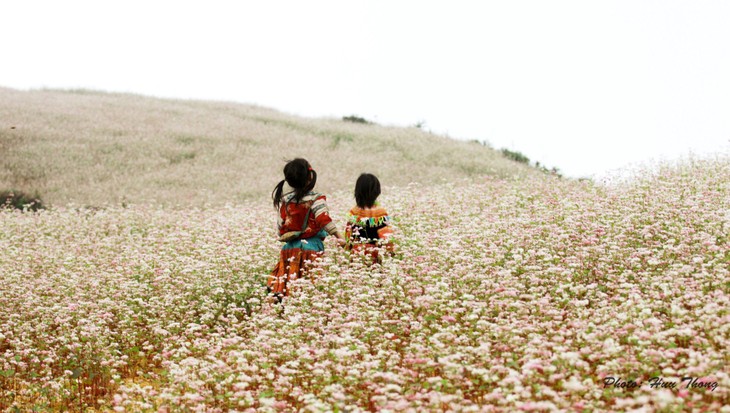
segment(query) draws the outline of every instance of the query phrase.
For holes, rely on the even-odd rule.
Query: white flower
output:
[[[586,389],[585,385],[582,384],[576,376],[571,376],[571,378],[563,383],[563,388],[570,391],[581,391]]]

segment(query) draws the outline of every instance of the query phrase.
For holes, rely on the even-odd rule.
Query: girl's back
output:
[[[279,261],[271,272],[267,284],[268,289],[280,300],[290,292],[290,282],[307,274],[324,252],[324,240],[327,235],[333,235],[343,240],[329,214],[325,196],[314,192],[317,175],[306,160],[298,158],[287,163],[284,169],[285,179],[279,182],[272,193],[273,203],[278,212],[278,229],[280,241],[284,242],[280,254]]]

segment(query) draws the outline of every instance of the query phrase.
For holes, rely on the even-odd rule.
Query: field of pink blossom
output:
[[[35,213],[0,211],[0,411],[133,411],[138,412],[357,411],[730,411],[730,160],[720,157],[713,160],[692,160],[619,182],[598,184],[541,177],[513,180],[478,178],[433,186],[386,187],[381,200],[395,218],[397,252],[378,266],[366,267],[328,240],[328,251],[312,280],[298,281],[296,292],[281,305],[267,303],[262,283],[277,259],[279,245],[274,234],[274,215],[268,200],[233,206],[178,210],[141,206],[87,210],[59,208]],[[342,223],[352,201],[348,192],[328,193],[331,212]]]

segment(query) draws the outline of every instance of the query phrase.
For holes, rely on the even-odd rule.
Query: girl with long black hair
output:
[[[329,215],[325,196],[313,191],[317,181],[317,174],[306,159],[297,158],[288,162],[283,169],[285,179],[278,183],[272,193],[273,204],[278,212],[278,220],[279,240],[284,242],[279,261],[271,273],[267,285],[269,289],[280,300],[289,293],[289,282],[307,274],[316,260],[324,253],[324,240],[327,235],[334,235],[340,244],[346,243]]]
[[[370,263],[380,262],[382,258],[379,253],[383,250],[393,252],[393,246],[389,239],[393,232],[389,223],[390,219],[387,210],[378,203],[377,199],[381,192],[380,182],[375,175],[368,173],[362,173],[357,180],[354,193],[356,204],[349,212],[345,231],[348,242],[346,247],[355,255],[363,254]]]

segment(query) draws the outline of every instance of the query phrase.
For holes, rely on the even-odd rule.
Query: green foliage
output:
[[[504,157],[519,163],[530,165],[530,159],[525,155],[518,151],[512,151],[508,149],[504,148],[500,150]],[[544,173],[552,175],[562,179],[562,175],[557,167],[548,168],[547,166],[541,165],[539,161],[535,161],[534,167]],[[473,142],[479,142],[474,140]]]
[[[11,190],[6,190],[4,191],[0,191],[0,208],[13,208],[21,210],[25,210],[36,211],[42,209],[46,209],[39,195],[35,193],[32,195],[21,191]]]
[[[562,178],[562,175],[560,171],[557,167],[548,168],[547,166],[539,164],[541,163],[537,161],[535,163],[535,168],[543,172],[544,173],[553,175]],[[590,181],[590,179],[586,178],[582,178],[578,181],[586,180]]]
[[[516,151],[512,151],[508,149],[504,148],[502,149],[501,150],[502,154],[507,158],[520,163],[529,164],[530,161],[529,158],[520,152]]]
[[[355,115],[351,115],[349,116],[344,116],[341,120],[348,122],[364,124],[371,124],[373,123],[361,117]]]

